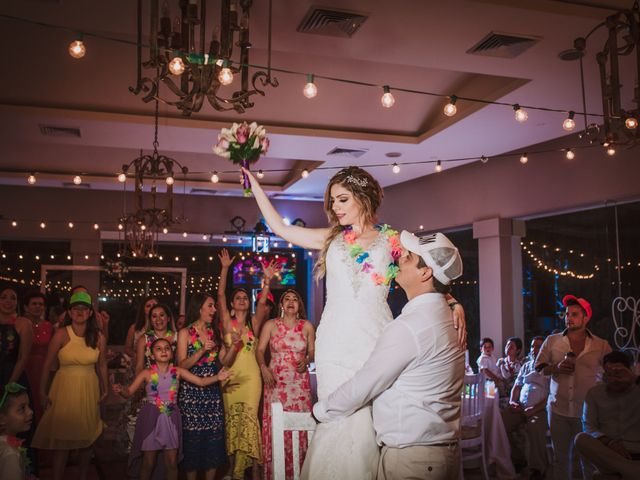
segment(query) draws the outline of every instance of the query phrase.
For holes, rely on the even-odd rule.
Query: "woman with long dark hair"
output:
[[[137,342],[139,339],[145,332],[145,327],[150,309],[159,302],[155,297],[145,297],[137,309],[135,321],[129,328],[127,334],[124,346],[125,353],[135,360]],[[132,362],[135,366],[135,361]]]
[[[177,338],[177,333],[173,316],[169,307],[163,304],[155,304],[149,311],[144,328],[145,332],[138,340],[136,347],[136,366],[135,371],[137,375],[146,368],[150,368],[152,363],[151,356],[151,346],[156,339],[165,338],[170,344],[175,353]]]
[[[40,386],[40,396],[43,406],[44,414],[37,428],[32,444],[35,448],[53,450],[53,480],[62,479],[70,450],[78,449],[80,453],[80,478],[86,478],[93,444],[103,431],[103,424],[100,417],[99,403],[108,395],[108,386],[106,356],[106,338],[98,327],[90,295],[85,292],[76,292],[70,299],[68,312],[71,324],[56,331],[49,345],[43,371],[49,371],[57,357],[60,366],[54,377],[51,387],[47,393],[47,376],[42,376]]]

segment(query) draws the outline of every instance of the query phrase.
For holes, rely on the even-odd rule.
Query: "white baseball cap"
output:
[[[422,237],[418,237],[412,233],[402,230],[400,237],[400,243],[407,250],[420,256],[433,271],[433,276],[440,282],[445,285],[449,285],[450,282],[461,276],[463,272],[462,260],[458,250],[455,246],[445,235],[440,232]]]

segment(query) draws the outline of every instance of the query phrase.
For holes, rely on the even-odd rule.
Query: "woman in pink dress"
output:
[[[271,480],[272,473],[271,403],[278,402],[282,404],[285,412],[310,412],[312,406],[310,381],[308,366],[314,357],[315,330],[312,324],[307,320],[303,303],[299,294],[293,290],[287,290],[280,298],[278,317],[266,322],[262,330],[256,355],[264,383],[264,393],[262,430],[264,467],[264,479]],[[293,478],[292,441],[291,432],[286,432],[285,438],[286,474],[287,479]],[[300,435],[300,467],[302,467],[307,447],[306,436]],[[267,346],[270,348],[271,360],[267,367],[264,357]]]

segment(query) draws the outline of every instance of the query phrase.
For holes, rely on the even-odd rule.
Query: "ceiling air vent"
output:
[[[368,152],[368,149],[352,149],[336,147],[327,153],[328,156],[342,156],[354,158],[358,158]]]
[[[298,32],[338,37],[349,38],[353,36],[367,19],[367,15],[360,13],[341,10],[323,8],[312,6],[300,23],[297,28]]]
[[[213,190],[200,188],[192,188],[190,191],[191,194],[200,195],[216,195],[218,194],[217,190]]]
[[[470,54],[496,57],[503,58],[515,58],[540,41],[542,37],[517,35],[497,32],[491,32],[466,52]]]
[[[62,185],[66,188],[76,188],[74,189],[82,188],[89,189],[91,188],[91,184],[87,183],[76,184],[72,182],[63,182]]]
[[[40,130],[42,134],[46,136],[65,137],[81,138],[81,133],[79,128],[69,127],[61,127],[45,125],[39,125]]]

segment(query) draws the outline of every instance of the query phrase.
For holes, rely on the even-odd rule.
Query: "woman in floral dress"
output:
[[[256,355],[264,383],[264,396],[262,422],[262,433],[264,460],[264,478],[268,480],[272,479],[271,403],[278,402],[282,404],[285,412],[310,412],[312,406],[310,380],[308,366],[314,358],[315,331],[313,325],[306,319],[304,304],[298,292],[288,289],[280,298],[278,317],[266,322],[262,330]],[[286,479],[293,479],[292,432],[285,432],[285,453]],[[307,448],[307,436],[301,435],[299,440],[300,462],[301,468]],[[272,359],[267,367],[264,357],[268,345]]]

